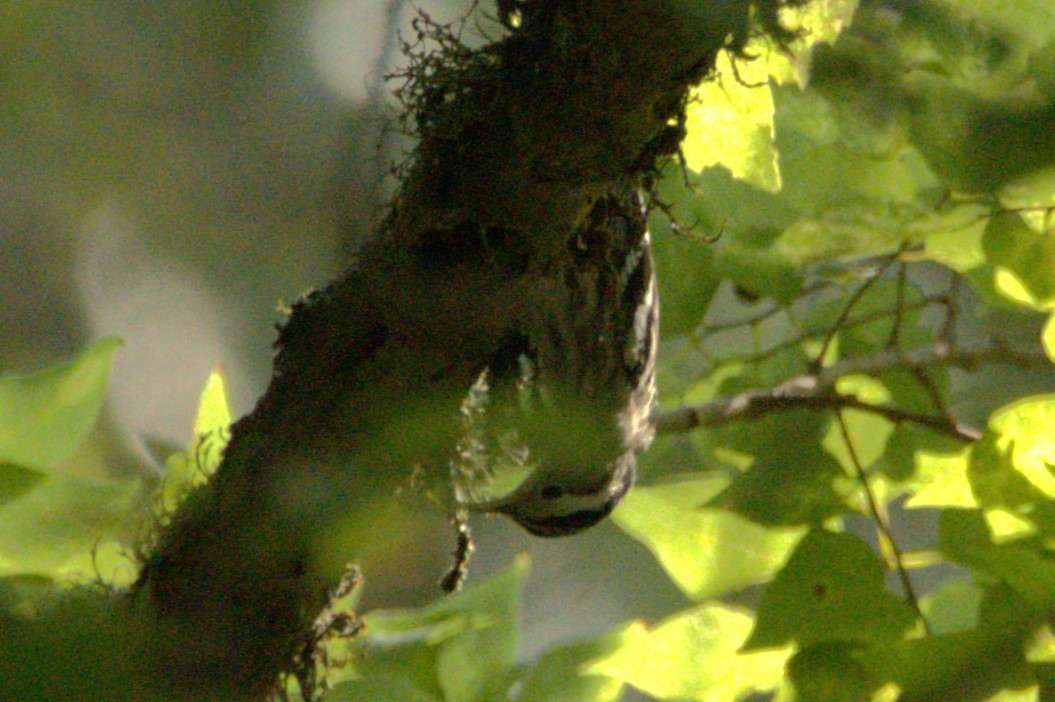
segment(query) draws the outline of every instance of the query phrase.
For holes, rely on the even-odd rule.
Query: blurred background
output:
[[[385,78],[400,63],[399,32],[408,33],[414,6],[402,0],[192,0],[176,3],[111,0],[70,3],[4,0],[0,19],[0,372],[31,371],[67,357],[105,335],[118,334],[125,342],[116,359],[105,417],[86,446],[70,460],[71,469],[93,477],[161,471],[165,455],[189,441],[198,396],[212,368],[225,370],[236,416],[249,411],[268,383],[278,307],[323,284],[353,260],[355,249],[380,218],[391,181],[386,175],[411,145],[386,127],[396,115]],[[518,552],[530,551],[533,567],[525,598],[523,653],[528,656],[559,641],[596,634],[632,617],[655,619],[689,605],[644,549],[608,523],[573,538],[547,542],[531,538],[503,519],[478,519],[471,581],[505,567]],[[420,548],[393,555],[388,571],[374,575],[367,586],[365,606],[409,606],[434,600],[454,542],[452,534],[422,533]],[[470,3],[464,0],[419,0],[416,5],[441,22],[461,17]]]

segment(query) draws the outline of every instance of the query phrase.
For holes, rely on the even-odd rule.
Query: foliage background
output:
[[[661,386],[667,431],[647,458],[644,481],[609,524],[570,540],[537,542],[497,519],[479,523],[474,578],[482,588],[419,612],[370,614],[376,649],[362,666],[368,681],[336,688],[330,700],[401,694],[403,699],[493,699],[518,679],[521,699],[615,699],[624,681],[654,698],[724,700],[755,690],[815,700],[907,699],[1050,699],[1052,651],[1046,626],[1055,605],[1055,569],[1048,544],[1052,531],[1051,370],[1055,184],[1055,5],[1043,0],[991,4],[966,0],[829,2],[803,42],[818,42],[810,61],[755,44],[756,59],[730,64],[690,110],[685,171],[672,163],[653,223],[665,307]],[[1,435],[8,446],[53,445],[51,454],[6,452],[0,495],[0,594],[11,604],[49,579],[97,567],[104,578],[128,579],[115,544],[129,541],[165,459],[188,442],[198,393],[211,367],[223,364],[239,415],[265,383],[274,304],[322,282],[340,267],[377,214],[387,166],[403,146],[377,127],[384,119],[376,77],[392,64],[393,7],[330,3],[85,3],[72,7],[16,1],[2,10],[0,162],[13,186],[3,194],[0,348],[5,372],[40,367],[111,333],[125,342],[97,344],[78,364],[32,385],[42,412],[72,407],[58,435],[28,442],[26,429]],[[450,544],[428,538],[368,586],[363,608],[430,603]],[[745,390],[765,392],[810,372],[832,379],[831,394],[815,393],[824,411],[765,394],[771,404],[756,421],[708,415]],[[83,444],[85,433],[116,350],[105,420]],[[893,562],[900,548],[931,636],[924,631]],[[521,661],[547,651],[534,668],[516,668],[514,626],[522,610]],[[9,405],[27,407],[24,391],[8,384]],[[418,642],[385,650],[385,635]],[[894,409],[917,419],[893,424]]]

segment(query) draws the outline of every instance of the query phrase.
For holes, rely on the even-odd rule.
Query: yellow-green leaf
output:
[[[743,654],[738,652],[752,626],[752,616],[720,604],[708,604],[674,616],[651,630],[640,622],[632,622],[621,633],[622,645],[612,653],[584,667],[584,672],[605,675],[632,685],[653,697],[664,700],[697,700],[701,702],[724,702],[737,699],[749,692],[763,692],[773,689],[781,679],[789,649]]]
[[[117,337],[106,337],[71,362],[29,374],[0,377],[0,461],[43,472],[51,471],[77,448],[93,426],[103,403],[114,353],[122,343]]]
[[[1055,395],[1043,395],[1023,399],[994,413],[989,422],[990,428],[998,434],[997,447],[1002,450],[1009,450],[1013,466],[1034,486],[1050,498],[1055,496],[1055,475],[1051,469],[1055,464]]]
[[[201,394],[194,426],[194,434],[185,453],[179,452],[169,457],[166,462],[167,470],[162,499],[165,509],[175,509],[190,489],[206,481],[219,465],[223,451],[229,438],[231,415],[225,378],[219,369],[211,373]]]
[[[201,395],[197,414],[195,419],[194,430],[195,437],[216,433],[226,432],[232,420],[229,404],[226,380],[221,370],[217,369],[212,372]]]
[[[940,507],[952,506],[959,507],[977,507],[978,503],[972,492],[967,476],[968,463],[971,452],[970,446],[953,453],[939,453],[919,450],[915,455],[916,469],[912,480],[913,484],[919,486],[905,504],[907,508]]]
[[[33,573],[54,577],[77,576],[85,580],[100,576],[107,582],[125,584],[135,575],[131,560],[121,556],[119,546],[108,542],[114,539],[128,543],[133,539],[135,529],[141,522],[137,510],[143,498],[143,485],[134,481],[121,483],[93,481],[57,475],[47,477],[36,487],[24,495],[4,505],[0,512],[0,574]]]
[[[1048,359],[1055,363],[1055,312],[1048,317],[1042,331],[1041,340]]]
[[[853,457],[859,461],[861,468],[867,468],[883,454],[888,439],[894,428],[894,424],[882,417],[870,412],[850,409],[841,412],[852,447],[847,447],[839,422],[833,422],[822,442],[825,449],[840,462],[850,475],[854,475],[856,468]],[[871,405],[882,406],[891,400],[891,394],[882,383],[870,377],[858,375],[841,378],[835,387],[840,394],[853,396]]]
[[[762,526],[724,509],[697,506],[719,492],[727,484],[724,478],[697,478],[696,480],[636,488],[626,497],[613,517],[618,526],[649,548],[677,586],[688,596],[698,601],[766,581],[777,571],[806,530],[802,527],[774,528]]]
[[[764,61],[743,61],[730,58],[728,53],[720,52],[717,64],[718,79],[701,85],[696,88],[687,110],[686,137],[681,147],[688,167],[699,172],[708,166],[723,165],[736,177],[771,192],[778,192],[782,185],[775,145],[773,96],[767,83],[768,72]]]

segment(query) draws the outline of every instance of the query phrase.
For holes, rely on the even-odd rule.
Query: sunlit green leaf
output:
[[[1012,457],[1014,444],[1003,443],[998,435],[990,430],[971,449],[967,474],[972,491],[981,506],[992,509],[1029,510],[1032,506],[1044,500],[1045,493],[1022,472],[1018,470]]]
[[[587,666],[586,671],[604,674],[632,685],[653,697],[663,700],[698,700],[702,702],[723,702],[736,699],[747,693],[771,690],[781,678],[788,651],[782,650],[743,654],[739,650],[752,625],[752,618],[747,614],[722,605],[711,604],[687,611],[662,622],[651,630],[640,623],[632,623],[623,630],[621,646],[613,653]]]
[[[185,453],[175,453],[166,460],[167,469],[162,496],[163,503],[168,510],[174,510],[192,487],[203,484],[219,465],[228,439],[231,416],[227,394],[226,381],[221,371],[214,371],[210,376],[200,397],[198,410],[194,425],[194,434]]]
[[[120,339],[109,337],[99,342],[72,362],[27,375],[0,377],[0,461],[40,471],[51,471],[79,445],[94,424],[104,398],[114,353],[121,344]]]
[[[700,506],[727,484],[725,479],[712,477],[637,488],[626,497],[612,518],[626,532],[649,548],[672,579],[686,595],[697,601],[734,591],[768,580],[785,561],[789,552],[805,532],[804,528],[772,528],[759,525],[724,509]]]
[[[989,210],[985,206],[972,204],[956,207],[949,211],[924,218],[919,222],[913,225],[912,230],[925,236],[924,256],[944,265],[958,272],[963,273],[980,267],[986,260],[982,239],[986,227]]]
[[[1055,312],[1048,317],[1043,329],[1041,338],[1044,349],[1048,359],[1055,363]]]
[[[955,453],[943,453],[920,451],[916,453],[916,470],[912,480],[915,491],[906,502],[906,507],[915,508],[938,506],[951,506],[976,507],[978,503],[972,492],[967,476],[968,463],[971,453],[971,447],[966,447]]]
[[[833,422],[821,445],[843,465],[849,475],[855,475],[858,465],[862,469],[870,467],[883,453],[887,440],[895,427],[890,421],[873,413],[856,410],[845,410],[841,413],[851,445],[847,445],[838,422]],[[872,378],[863,376],[845,376],[838,381],[836,389],[841,394],[852,396],[871,405],[882,406],[890,401],[890,393],[881,383]]]
[[[998,411],[990,418],[989,427],[997,433],[996,446],[999,450],[1009,452],[1012,464],[1029,482],[1049,498],[1055,498],[1055,408],[1055,395],[1028,397]]]
[[[833,43],[850,23],[858,4],[857,0],[818,0],[798,7],[788,7],[782,16],[782,21],[789,30],[800,32],[800,36],[793,44],[791,56],[784,52],[772,49],[765,54],[768,71],[780,83],[794,82],[801,87],[805,87],[809,76],[808,67],[811,50],[819,43]],[[768,46],[772,41],[764,41]]]
[[[723,165],[736,177],[772,192],[780,191],[781,180],[774,141],[772,96],[767,82],[768,72],[764,61],[736,61],[735,67],[727,52],[719,52],[717,68],[718,79],[697,86],[687,109],[686,136],[682,148],[688,167],[699,172],[708,166]]]
[[[802,648],[818,643],[837,641],[871,643],[897,639],[913,625],[916,616],[911,608],[884,588],[884,568],[878,558],[864,542],[852,535],[816,529],[808,533],[761,597],[756,626],[743,649],[750,650],[784,645],[795,640]]]
[[[194,435],[199,437],[213,433],[221,433],[227,430],[232,420],[225,378],[221,370],[215,370],[210,375],[201,395],[194,425]]]
[[[1055,237],[1045,231],[1037,231],[1029,226],[1018,213],[1008,212],[995,215],[989,220],[983,239],[986,256],[997,268],[996,284],[999,290],[1014,301],[1041,309],[1050,309],[1055,303],[1055,276],[1051,275],[1055,267]]]

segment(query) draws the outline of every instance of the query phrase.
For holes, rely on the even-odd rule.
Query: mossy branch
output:
[[[361,563],[368,579],[371,562],[386,557],[390,524],[381,515],[394,501],[414,502],[414,491],[402,490],[422,467],[443,493],[445,465],[456,442],[458,408],[469,388],[532,303],[532,284],[568,253],[568,237],[599,198],[653,167],[668,124],[680,116],[689,86],[706,74],[729,37],[743,37],[753,5],[747,0],[532,0],[524,5],[523,22],[511,36],[475,51],[451,51],[439,26],[422,19],[419,39],[435,41],[441,54],[413,64],[406,77],[419,146],[401,176],[401,188],[375,238],[362,249],[356,266],[324,290],[299,302],[279,335],[273,381],[253,412],[235,424],[221,465],[212,480],[194,493],[164,528],[125,604],[145,634],[132,646],[154,688],[147,694],[185,699],[261,699],[271,690],[278,672],[290,669],[349,558]]]

